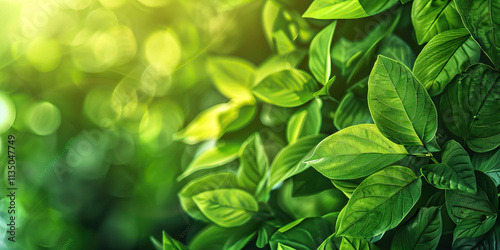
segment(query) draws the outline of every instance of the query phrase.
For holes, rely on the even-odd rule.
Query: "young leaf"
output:
[[[426,207],[420,209],[417,215],[410,221],[396,231],[392,242],[391,249],[436,249],[442,233],[442,229],[441,208],[436,207],[424,208]]]
[[[308,136],[300,139],[296,142],[285,147],[278,153],[272,163],[271,168],[270,179],[268,188],[272,188],[279,183],[289,178],[306,170],[309,166],[302,162],[306,159],[311,155],[314,148],[324,137],[323,135],[314,135],[312,136]]]
[[[405,145],[425,145],[433,139],[437,130],[437,112],[433,102],[425,89],[418,81],[407,67],[401,63],[380,55],[370,75],[368,89],[368,103],[373,120],[383,135],[395,142]]]
[[[395,144],[383,136],[374,124],[361,124],[344,129],[328,137],[318,144],[312,156],[306,162],[314,167],[320,173],[331,179],[339,179],[341,180],[354,179],[367,176],[405,157],[408,153],[403,146]]]
[[[314,93],[317,91],[317,85],[314,79],[304,71],[296,69],[291,69],[289,70],[284,70],[270,75],[264,79],[253,90],[255,95],[260,99],[264,101],[278,106],[287,107],[294,107],[302,105],[313,98]]]
[[[256,133],[248,138],[242,145],[239,153],[240,165],[237,175],[237,181],[239,185],[259,199],[263,198],[262,196],[267,192],[266,188],[269,177],[269,163],[260,135]]]
[[[341,212],[336,224],[336,235],[341,236],[360,237],[358,238],[372,237],[391,229],[397,226],[411,210],[418,200],[421,194],[422,181],[409,168],[398,166],[390,166],[366,178],[354,192],[348,203]]]
[[[442,163],[424,166],[421,170],[424,176],[429,183],[440,189],[455,189],[471,193],[476,193],[477,189],[476,180],[473,167],[470,159],[467,153],[458,142],[452,140],[445,143],[444,150],[442,157]]]
[[[303,15],[304,18],[327,19],[354,19],[366,17],[374,15],[384,11],[390,8],[396,4],[398,0],[377,1],[363,0],[314,0],[312,3]]]
[[[163,240],[162,246],[163,244],[163,250],[188,250],[188,248],[178,241],[169,236],[168,234],[163,231],[163,237],[162,242]]]
[[[292,115],[287,125],[287,139],[290,144],[295,143],[299,138],[311,135],[318,135],[321,128],[322,119],[321,114],[322,103],[321,99],[317,98],[307,106],[301,109]]]
[[[469,68],[466,73],[458,75],[448,86],[441,97],[441,107],[444,118],[443,119],[446,126],[452,133],[465,139],[469,148],[476,152],[487,152],[494,149],[500,145],[500,105],[500,84],[497,83],[500,79],[500,72],[497,71],[484,64],[478,64]]]
[[[499,36],[500,22],[498,22],[498,15],[500,15],[500,2],[489,0],[476,0],[472,1],[468,0],[455,0],[457,7],[459,13],[465,26],[474,38],[481,46],[496,67],[500,67],[500,41]]]
[[[361,249],[366,250],[376,250],[380,249],[369,241],[363,238],[342,237],[341,246],[340,244],[340,249],[345,250],[357,250]]]
[[[486,175],[476,170],[477,194],[472,194],[457,190],[446,190],[445,197],[446,195],[446,206],[450,217],[456,224],[460,224],[464,219],[472,215],[496,216],[498,212],[498,193],[496,187],[491,179]]]
[[[317,34],[312,41],[309,48],[309,67],[317,81],[324,85],[327,83],[330,78],[331,72],[331,58],[330,53],[331,45],[334,33],[336,27],[337,21],[334,21]]]
[[[225,141],[219,143],[215,146],[211,148],[207,149],[196,156],[183,173],[183,174],[178,177],[176,181],[180,181],[191,174],[200,170],[208,169],[222,165],[230,162],[234,160],[238,157],[238,152],[241,145],[241,141]]]
[[[272,250],[277,250],[279,244],[297,250],[302,250],[315,249],[327,238],[332,234],[330,222],[322,218],[305,218],[290,223],[281,228],[271,237],[270,244]]]
[[[463,25],[460,17],[455,7],[455,4],[453,0],[415,0],[413,3],[411,16],[413,25],[415,29],[417,37],[417,40],[420,45],[430,41],[433,37],[441,32],[454,29],[463,28]]]
[[[183,188],[178,194],[183,210],[187,212],[193,218],[207,221],[207,219],[201,212],[195,203],[192,197],[203,192],[220,189],[227,188],[233,188],[237,187],[236,178],[233,173],[228,173],[225,172],[221,173],[217,173],[208,175],[197,179],[192,181],[185,186]]]
[[[431,96],[435,96],[441,93],[447,84],[452,80],[455,75],[464,71],[470,66],[478,62],[480,57],[481,51],[480,47],[472,38],[466,29],[461,29],[451,30],[440,33],[431,39],[431,40],[424,48],[415,61],[414,73],[417,78],[428,91]]]
[[[239,58],[225,57],[211,57],[208,63],[207,70],[212,80],[217,88],[222,94],[231,99],[235,98],[236,99],[246,103],[251,103],[255,102],[254,98],[251,91],[254,81],[254,65],[247,61]]]
[[[479,237],[487,233],[494,226],[498,216],[486,216],[483,214],[471,214],[459,223],[455,229],[453,235],[454,241],[460,238],[474,238]]]
[[[335,113],[334,122],[335,127],[340,130],[355,125],[369,123],[373,123],[367,103],[366,98],[361,98],[357,97],[354,93],[348,92],[343,98],[340,104]]]
[[[195,203],[206,217],[216,224],[222,227],[235,227],[243,225],[250,220],[254,213],[258,211],[258,204],[252,195],[242,190],[236,189],[217,189],[219,190],[208,191],[192,196]]]
[[[415,54],[410,46],[406,42],[396,35],[390,35],[382,41],[382,42],[377,53],[397,61],[401,62],[406,65],[410,69],[412,69],[416,58]]]
[[[248,106],[237,102],[229,101],[231,102],[215,105],[199,113],[188,126],[174,135],[174,139],[181,140],[185,143],[190,144],[195,144],[208,139],[218,139],[234,124],[238,123],[240,127],[244,124],[246,124],[252,120],[255,113],[255,105]],[[240,110],[245,107],[251,107],[250,109],[240,113]],[[254,112],[250,112],[253,108]]]

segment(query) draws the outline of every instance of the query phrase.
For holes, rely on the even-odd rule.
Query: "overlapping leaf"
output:
[[[371,16],[377,14],[386,10],[398,3],[398,0],[379,1],[361,0],[315,0],[310,6],[304,14],[303,17],[309,18],[322,19],[353,19]]]
[[[303,108],[298,111],[291,116],[287,125],[287,138],[288,142],[292,144],[296,142],[299,138],[311,135],[318,135],[321,128],[322,122],[321,112],[322,104],[322,100],[317,98],[310,103],[310,104]]]
[[[309,67],[312,73],[319,83],[323,84],[323,85],[327,83],[330,78],[331,74],[331,57],[330,55],[331,45],[333,37],[337,22],[335,21],[329,25],[319,32],[312,41],[309,48]]]
[[[426,207],[420,209],[417,215],[410,221],[396,231],[392,244],[392,249],[436,249],[442,233],[442,228],[441,209],[437,207],[424,208]]]

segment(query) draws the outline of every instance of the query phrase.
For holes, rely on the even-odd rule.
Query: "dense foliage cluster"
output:
[[[264,33],[274,53],[257,66],[240,57],[213,56],[207,60],[207,70],[213,85],[230,101],[206,108],[174,137],[188,144],[201,144],[191,162],[177,180],[184,186],[178,194],[182,207],[195,223],[208,223],[205,228],[187,241],[190,249],[237,249],[255,247],[277,249],[441,249],[496,249],[500,241],[498,186],[500,182],[500,74],[500,62],[500,2],[481,0],[466,1],[400,0],[369,1],[365,0],[315,0],[303,12],[295,1],[268,0],[262,4],[262,21]],[[162,244],[168,249],[185,249],[184,245],[165,233]]]

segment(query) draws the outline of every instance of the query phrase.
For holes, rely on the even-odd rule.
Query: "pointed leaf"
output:
[[[327,83],[330,78],[331,72],[331,58],[330,53],[331,45],[333,37],[337,22],[334,21],[317,34],[312,41],[310,45],[309,54],[309,67],[315,78],[323,85]]]
[[[421,194],[422,181],[409,168],[398,166],[390,166],[366,178],[354,192],[348,203],[341,212],[336,224],[336,236],[367,237],[372,237],[391,229],[397,226],[411,210],[418,200]]]
[[[396,231],[392,244],[391,249],[436,249],[442,233],[442,228],[441,209],[437,207],[424,208],[426,207],[420,209],[417,215],[410,221]]]
[[[243,102],[252,103],[255,101],[251,91],[254,81],[254,70],[255,66],[245,60],[239,58],[225,57],[211,57],[208,63],[207,69],[210,77],[217,88],[222,94],[231,99],[235,98]]]
[[[345,250],[361,250],[359,249],[368,250],[374,250],[379,249],[378,247],[373,244],[369,241],[363,238],[359,238],[343,237],[341,242],[340,249]]]
[[[417,78],[429,92],[431,96],[435,96],[441,93],[454,76],[464,71],[470,66],[478,62],[481,54],[481,50],[478,44],[472,38],[466,29],[449,30],[436,35],[424,48],[415,61],[414,73]]]
[[[331,225],[328,221],[322,218],[305,218],[289,223],[281,228],[271,237],[270,244],[272,250],[278,249],[278,244],[281,244],[296,250],[303,250],[316,249],[327,238],[332,234]]]
[[[380,55],[376,63],[369,78],[368,97],[368,103],[373,120],[383,135],[397,143],[405,145],[425,145],[433,139],[437,130],[437,112],[433,102],[425,89],[418,81],[407,67],[401,63]]]
[[[371,16],[377,14],[386,10],[398,3],[398,0],[377,1],[363,0],[314,0],[302,17],[304,18],[327,19],[354,19]]]
[[[255,133],[248,138],[242,145],[239,153],[240,165],[237,175],[237,181],[240,186],[260,199],[267,192],[266,187],[269,177],[269,162],[259,133]]]
[[[387,57],[403,63],[410,69],[412,69],[416,58],[415,54],[410,46],[406,42],[396,35],[390,35],[382,41],[378,53]]]
[[[405,157],[407,153],[403,146],[395,144],[383,136],[374,124],[362,124],[347,128],[332,135],[323,140],[316,148],[312,156],[305,162],[311,165],[319,172],[331,179],[354,179],[367,176]]]
[[[444,150],[442,157],[443,162],[440,164],[435,164],[424,166],[421,170],[424,176],[429,183],[440,189],[455,189],[471,193],[476,193],[477,189],[476,180],[473,167],[470,159],[467,153],[458,142],[452,140],[445,143]]]
[[[494,226],[498,216],[486,216],[483,214],[471,214],[459,223],[455,229],[453,235],[454,241],[460,238],[474,238],[479,237],[487,233]]]
[[[334,122],[335,127],[340,130],[351,126],[360,124],[373,123],[367,103],[366,98],[362,98],[358,97],[352,92],[348,92],[343,98],[340,104],[335,113]]]
[[[317,98],[310,103],[310,104],[303,108],[298,111],[291,116],[289,121],[287,125],[287,139],[290,144],[295,143],[299,138],[311,135],[315,135],[319,134],[321,128],[322,122],[321,109],[323,104],[321,99]]]
[[[207,191],[193,196],[193,200],[206,217],[216,224],[222,227],[234,227],[243,225],[250,220],[254,213],[258,211],[258,204],[251,194],[239,189],[217,189],[219,190]]]

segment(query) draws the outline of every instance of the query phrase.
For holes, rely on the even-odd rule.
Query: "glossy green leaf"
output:
[[[474,238],[479,237],[487,233],[494,226],[498,216],[490,216],[488,217],[482,214],[471,214],[460,222],[455,229],[453,235],[454,241],[459,238]]]
[[[466,29],[458,29],[442,32],[435,36],[431,40],[424,48],[417,58],[415,64],[414,73],[417,78],[428,91],[432,97],[441,93],[449,82],[458,74],[464,71],[470,66],[478,62],[480,57],[481,51],[480,47],[472,38]]]
[[[207,69],[210,77],[217,88],[222,94],[231,99],[234,98],[239,100],[242,102],[252,103],[255,101],[251,91],[254,81],[254,65],[247,61],[239,58],[225,57],[211,57],[208,63]]]
[[[237,175],[237,181],[239,185],[249,192],[255,195],[259,199],[264,198],[262,197],[267,192],[266,188],[269,177],[269,162],[259,133],[255,133],[248,138],[243,144],[239,152],[240,166]]]
[[[276,55],[272,56],[265,61],[257,67],[256,73],[255,84],[257,84],[269,76],[284,70],[291,70],[296,67],[301,63],[304,58],[306,53],[300,49],[285,55]]]
[[[450,218],[457,224],[459,224],[466,218],[473,215],[484,215],[488,217],[496,216],[498,212],[498,194],[496,186],[489,177],[481,172],[477,171],[476,170],[477,194],[472,194],[457,190],[446,190],[446,205]]]
[[[426,90],[418,81],[407,67],[401,63],[380,55],[370,75],[368,89],[368,103],[372,117],[380,132],[388,138],[400,144],[411,146],[412,145],[425,145],[433,139],[437,130],[437,112],[435,106]]]
[[[412,69],[416,58],[415,54],[410,46],[406,42],[396,35],[391,35],[383,40],[378,50],[378,54],[385,56],[394,60],[401,62],[406,65],[410,69]]]
[[[378,1],[362,0],[314,0],[303,16],[304,18],[327,19],[354,19],[366,17],[374,15],[384,11],[390,8],[400,1],[396,0]]]
[[[330,78],[331,74],[331,57],[330,55],[331,45],[333,37],[337,22],[334,21],[322,30],[315,36],[310,45],[309,50],[309,67],[316,80],[322,84],[326,84]]]
[[[417,36],[417,40],[419,44],[423,44],[431,40],[436,35],[444,31],[455,29],[463,28],[463,25],[460,16],[457,11],[453,0],[414,0],[412,6],[412,11],[411,16],[413,25]]]
[[[442,234],[442,229],[441,208],[436,207],[424,208],[426,207],[420,209],[417,215],[410,221],[396,231],[392,244],[391,249],[436,249]]]
[[[337,221],[336,228],[336,236],[342,236],[359,237],[361,238],[374,236],[396,227],[410,211],[419,199],[421,192],[422,181],[409,168],[398,166],[390,166],[366,178],[354,192],[348,203],[341,212]]]
[[[322,123],[322,119],[321,114],[322,103],[321,99],[315,98],[310,104],[294,113],[290,118],[287,127],[287,139],[290,144],[294,143],[300,138],[311,135],[315,135],[319,134],[321,127]]]
[[[192,181],[182,188],[178,195],[183,209],[185,211],[192,217],[196,219],[204,220],[206,221],[207,219],[201,212],[195,203],[192,197],[203,192],[220,189],[227,188],[233,188],[237,187],[237,183],[235,175],[232,173],[228,173],[225,172],[221,173],[217,173],[208,175],[197,179]]]
[[[251,219],[254,213],[258,211],[258,203],[251,194],[239,189],[218,189],[216,190],[203,192],[195,195],[193,199],[195,203],[206,217],[216,224],[222,227],[235,227],[243,225]]]
[[[340,130],[351,126],[360,124],[373,123],[366,98],[362,98],[358,97],[352,92],[348,92],[343,98],[340,104],[335,113],[334,122],[335,127]]]
[[[471,193],[476,193],[477,189],[476,180],[472,164],[468,154],[459,143],[453,140],[450,140],[445,144],[442,159],[442,163],[424,166],[421,170],[424,176],[429,183],[440,189],[455,189]]]
[[[498,84],[500,77],[500,72],[482,64],[478,64],[469,68],[467,72],[456,77],[448,86],[441,97],[441,107],[444,122],[449,131],[458,136],[464,138],[469,148],[476,152],[487,152],[494,149],[500,145],[500,117],[498,114],[500,111],[500,84]]]
[[[487,153],[479,154],[475,154],[472,158],[472,163],[474,167],[475,170],[478,170],[483,172],[486,173],[492,170],[495,170],[500,169],[500,149],[496,149],[498,150],[491,151]]]
[[[315,98],[317,96],[330,96],[330,90],[332,86],[336,79],[336,76],[333,76],[321,89],[315,92],[314,94]]]
[[[305,218],[290,223],[281,228],[271,237],[270,244],[272,250],[278,250],[278,243],[296,250],[303,250],[316,249],[327,238],[332,234],[330,222],[322,218]]]
[[[272,235],[277,231],[279,227],[279,223],[276,221],[271,221],[264,223],[259,229],[257,233],[258,234],[256,242],[256,246],[260,248],[262,248],[269,243],[269,241]]]
[[[190,175],[195,172],[202,170],[208,169],[222,165],[230,162],[234,160],[238,157],[238,152],[241,146],[241,141],[223,141],[212,147],[207,149],[202,152],[194,158],[183,173],[176,179],[179,181]]]
[[[323,140],[316,148],[312,156],[305,162],[311,165],[319,172],[331,179],[339,179],[343,180],[360,178],[371,174],[405,157],[407,153],[403,146],[393,143],[382,135],[374,124],[362,124],[349,127],[330,136]]]
[[[347,198],[351,198],[352,194],[355,190],[361,183],[364,179],[362,178],[357,178],[359,179],[349,180],[331,180],[333,185],[345,194]]]
[[[357,250],[361,249],[366,250],[374,250],[379,249],[378,247],[373,244],[369,241],[363,238],[342,237],[341,246],[340,244],[340,249],[345,250]]]
[[[274,32],[273,33],[273,40],[275,44],[277,52],[281,55],[288,54],[296,50],[296,48],[293,40],[289,37],[287,35],[283,30],[278,30]]]
[[[458,11],[466,28],[467,28],[474,38],[481,46],[496,67],[500,67],[500,23],[497,16],[500,14],[500,2],[493,0],[476,0],[472,1],[468,0],[455,0]]]
[[[287,107],[293,107],[301,105],[312,99],[314,94],[318,89],[317,84],[311,76],[302,70],[294,69],[277,72],[270,75],[264,79],[254,88],[254,94],[260,99],[264,101],[278,106]]]
[[[223,228],[216,225],[212,225],[206,227],[200,232],[196,234],[194,238],[190,241],[189,248],[191,250],[209,250],[232,249],[243,249],[254,236],[255,234],[256,227],[252,225],[247,225],[237,228]]]
[[[454,241],[453,245],[453,249],[461,250],[478,249],[482,250],[493,249],[498,249],[500,240],[500,223],[497,223],[488,233],[480,237],[470,239],[468,238],[460,238]]]
[[[283,148],[276,156],[271,166],[269,188],[273,188],[274,186],[287,179],[306,170],[310,166],[303,162],[305,159],[309,158],[316,145],[325,137],[322,135],[314,135],[302,138],[293,144],[290,144]]]
[[[340,250],[340,248],[342,241],[342,237],[336,237],[335,234],[333,234],[324,241],[317,249],[318,250]]]
[[[188,248],[178,241],[174,239],[170,236],[167,233],[163,232],[163,236],[162,241],[163,241],[162,246],[163,246],[163,250],[188,250]]]

